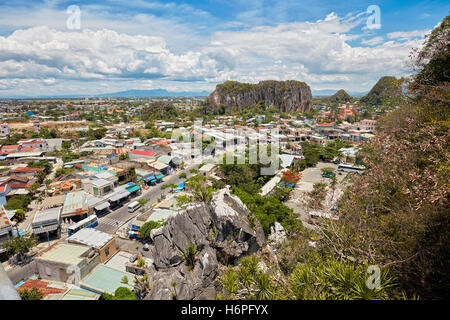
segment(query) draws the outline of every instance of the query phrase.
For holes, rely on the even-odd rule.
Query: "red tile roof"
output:
[[[34,141],[24,142],[21,144],[40,144],[45,142],[41,140],[37,141]]]
[[[42,172],[46,169],[42,168],[35,168],[23,167],[19,167],[14,169],[13,169],[9,172],[13,173],[17,173],[34,172]]]
[[[19,147],[19,145],[6,145],[2,146],[2,149],[15,149]]]
[[[149,156],[153,156],[157,153],[153,152],[152,152],[137,150],[134,150],[130,151],[130,153],[138,155]]]
[[[319,124],[316,125],[320,126],[331,126],[334,124],[332,123],[323,123]]]
[[[39,291],[43,293],[43,298],[44,298],[49,295],[56,294],[62,294],[66,292],[69,288],[58,288],[56,287],[50,282],[34,279],[30,279],[25,282],[19,287],[16,289],[21,290],[27,289],[30,290],[34,287],[36,287]]]
[[[0,209],[0,228],[10,227],[11,223],[5,211],[1,208]]]

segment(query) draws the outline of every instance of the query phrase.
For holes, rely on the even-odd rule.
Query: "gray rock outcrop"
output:
[[[152,287],[145,299],[214,299],[216,294],[215,286],[219,268],[219,264],[235,264],[242,257],[258,252],[265,244],[264,233],[258,221],[250,228],[249,211],[239,198],[231,194],[228,186],[215,193],[210,204],[200,203],[189,204],[182,207],[179,212],[168,218],[162,227],[152,230],[151,234],[154,269],[149,274],[150,282]],[[194,265],[190,271],[183,258],[188,246],[196,244],[197,252]]]
[[[304,82],[292,80],[282,81],[266,80],[268,81],[262,81],[257,84],[242,83],[235,81],[228,81],[217,85],[215,90],[208,97],[209,104],[216,109],[222,108],[226,111],[234,109],[240,109],[253,106],[258,104],[266,108],[275,108],[282,112],[307,112],[311,110],[312,106],[312,95],[310,87]]]
[[[286,232],[282,225],[278,222],[275,222],[274,224],[270,226],[270,233],[268,237],[268,241],[271,245],[275,245],[276,246],[280,244],[284,241],[285,241],[287,237]]]

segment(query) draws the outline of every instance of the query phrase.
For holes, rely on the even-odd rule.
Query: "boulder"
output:
[[[239,198],[231,194],[229,186],[214,193],[210,205],[203,203],[195,203],[184,206],[179,212],[169,217],[161,228],[155,229],[151,232],[153,260],[155,270],[150,275],[151,290],[145,299],[173,299],[176,295],[176,299],[214,299],[216,294],[215,289],[219,263],[224,264],[234,264],[244,256],[256,253],[265,246],[264,232],[258,221],[252,229],[249,223],[249,211]],[[195,263],[193,269],[189,271],[183,258],[187,247],[192,244],[196,245],[197,250]],[[177,283],[175,290],[172,283]]]
[[[275,222],[270,228],[270,233],[268,237],[268,242],[273,245],[278,245],[287,239],[286,232],[282,225],[278,222]]]

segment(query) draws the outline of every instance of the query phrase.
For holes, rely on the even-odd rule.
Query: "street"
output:
[[[177,173],[164,177],[163,182],[154,186],[150,186],[147,190],[142,189],[141,195],[132,198],[126,202],[119,208],[115,210],[110,210],[110,213],[107,213],[99,217],[99,223],[96,229],[108,233],[113,234],[122,226],[136,216],[137,216],[140,210],[130,213],[127,208],[128,204],[133,201],[137,201],[142,198],[149,199],[147,205],[150,205],[154,203],[163,195],[167,195],[170,191],[170,189],[162,190],[161,187],[167,184],[178,184],[183,182],[185,180],[178,178],[181,173],[185,172],[188,178],[193,175],[190,170],[194,168],[197,169],[200,164],[196,163]]]

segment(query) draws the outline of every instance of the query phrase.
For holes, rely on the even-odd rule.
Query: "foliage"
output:
[[[32,287],[30,290],[26,289],[18,290],[19,295],[22,300],[41,300],[43,297],[43,293],[36,287]]]
[[[139,260],[138,258],[137,265],[139,267],[145,267],[146,265],[146,261],[144,259],[140,258]]]
[[[184,172],[180,174],[179,177],[181,179],[186,179],[187,177],[187,176],[186,172]]]
[[[450,168],[448,88],[448,39],[450,20],[448,16],[433,31],[414,62],[418,68],[418,73],[412,77],[410,88],[413,100],[395,112],[386,115],[380,123],[380,131],[364,150],[364,162],[367,169],[364,174],[353,178],[353,183],[340,200],[339,209],[340,217],[339,221],[329,221],[321,233],[324,242],[338,257],[350,257],[357,261],[389,267],[397,279],[401,288],[410,296],[415,295],[428,299],[441,299],[450,297],[450,272],[448,266],[450,259],[448,244],[450,240],[449,190],[450,180]]]
[[[395,106],[405,103],[406,97],[402,91],[402,84],[404,81],[404,79],[397,79],[392,76],[385,76],[380,78],[368,94],[361,98],[360,101],[370,106],[375,105],[386,105]]]
[[[151,230],[156,229],[162,226],[164,224],[161,222],[151,221],[147,221],[139,230],[139,237],[145,239],[149,239],[150,237]]]
[[[193,201],[192,197],[191,197],[187,195],[181,195],[176,197],[178,207],[179,206],[181,206],[185,204],[193,202]]]
[[[137,300],[133,291],[127,287],[119,287],[115,290],[114,295],[113,295],[106,293],[102,293],[102,298],[106,300]]]
[[[142,198],[138,200],[138,202],[143,208],[147,202],[148,204],[148,201],[151,199],[146,198]]]
[[[55,178],[57,178],[61,176],[66,175],[73,171],[75,169],[71,168],[60,168],[56,170],[55,174]]]
[[[222,287],[222,291],[218,296],[219,299],[237,299],[260,300],[268,300],[277,298],[277,291],[273,282],[270,278],[270,276],[261,270],[258,265],[261,259],[253,255],[251,256],[245,257],[240,260],[237,268],[228,267],[226,271],[220,280]]]
[[[300,181],[301,177],[301,173],[297,173],[292,171],[293,170],[288,170],[283,173],[281,180],[281,181],[287,184],[294,184],[294,185]]]
[[[63,150],[69,150],[71,148],[72,144],[72,140],[68,140],[66,141],[62,141],[62,142],[61,146]]]
[[[25,211],[26,211],[28,206],[31,202],[31,198],[29,196],[23,195],[13,195],[13,196],[9,198],[5,206],[4,205],[5,209],[10,210],[14,210],[21,209]]]
[[[32,168],[44,168],[44,172],[47,174],[49,173],[52,167],[52,164],[47,160],[41,160],[37,161],[32,161],[28,163],[27,167]]]
[[[63,154],[63,155],[62,159],[64,163],[69,162],[71,162],[80,158],[80,154],[71,152],[70,151],[68,152]]]
[[[17,254],[22,256],[22,255],[26,254],[29,250],[29,249],[38,244],[38,242],[37,238],[25,237],[19,236],[6,241],[2,244],[3,247],[6,251],[7,255],[13,255]]]
[[[366,272],[367,266],[334,260],[330,260],[326,264],[315,267],[305,263],[301,264],[294,269],[289,279],[289,285],[293,295],[296,299],[307,300],[325,299],[340,300],[381,300],[390,299],[389,291],[395,284],[395,279],[391,277],[387,268],[380,271],[380,284],[378,287],[371,289],[367,286],[368,276]]]
[[[187,245],[184,252],[183,251],[183,255],[188,271],[190,271],[194,268],[197,257],[198,252],[197,247],[194,243]]]
[[[17,223],[18,222],[22,221],[25,217],[25,211],[22,209],[17,209],[15,212],[14,219]]]
[[[211,188],[209,188],[207,184],[207,180],[204,176],[200,175],[195,175],[188,179],[186,185],[187,189],[191,192],[193,196],[193,200],[197,202],[204,202],[208,204],[211,202],[212,198],[212,192]]]
[[[141,300],[145,297],[150,290],[151,286],[147,274],[143,275],[145,276],[139,277],[135,276],[134,281],[134,285],[133,289],[136,297],[136,299]]]

